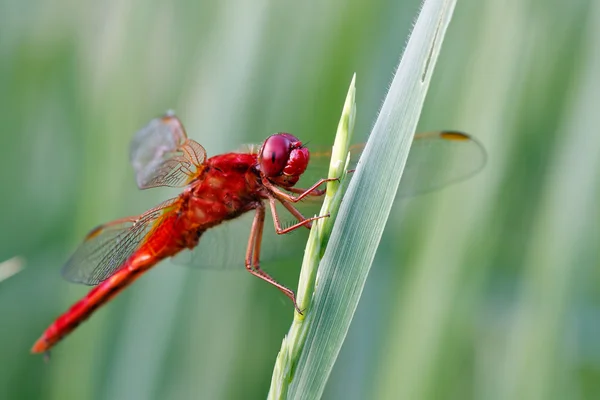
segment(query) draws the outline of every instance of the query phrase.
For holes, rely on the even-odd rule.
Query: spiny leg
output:
[[[270,207],[274,222],[275,229],[277,234],[283,234],[288,233],[303,226],[304,226],[310,229],[312,225],[312,221],[323,218],[329,217],[329,214],[325,215],[308,218],[306,218],[292,205],[283,199],[277,199],[288,211],[297,218],[299,222],[291,226],[286,228],[282,228],[279,216],[277,212],[276,205],[276,197],[269,197],[269,201]]]
[[[280,199],[284,199],[293,203],[298,202],[307,196],[320,196],[324,194],[326,190],[317,190],[316,188],[324,183],[334,181],[339,181],[339,178],[331,178],[321,179],[309,188],[307,189],[293,188],[285,189],[295,193],[299,193],[298,196],[294,196],[287,193],[281,189],[271,183],[267,178],[263,177],[261,182]]]
[[[255,229],[254,234],[253,243],[248,244],[252,246],[252,252],[251,265],[253,269],[262,271],[259,266],[260,264],[260,253],[262,242],[262,237],[264,229],[265,210],[264,206],[261,202],[261,208],[260,206],[256,213],[257,215],[261,211],[262,215],[258,217],[260,220]],[[255,221],[257,218],[256,214],[255,216]],[[251,235],[252,238],[252,232]]]
[[[340,178],[329,178],[325,179],[321,179],[308,189],[292,187],[285,190],[299,195],[297,201],[298,201],[307,196],[311,196],[318,197],[324,195],[327,191],[324,189],[317,189],[317,187],[324,183],[332,181],[340,181]],[[345,172],[349,174],[355,172],[355,169],[351,169]]]
[[[314,190],[309,191],[307,195],[308,196],[319,197],[325,194],[327,190],[316,189],[312,189]],[[308,191],[308,189],[291,187],[292,188],[285,189],[288,191],[292,193],[299,194],[303,194]]]
[[[245,264],[246,269],[253,275],[260,278],[276,287],[289,298],[291,299],[297,312],[303,314],[296,302],[296,298],[293,291],[279,283],[268,274],[260,268],[260,250],[261,246],[265,215],[265,206],[261,203],[256,209],[255,217],[252,224],[246,253]]]
[[[339,180],[339,178],[331,178],[329,179],[321,179],[315,184],[308,189],[295,187],[287,188],[286,190],[293,193],[305,196],[309,196],[320,197],[326,193],[326,189],[317,189],[317,187],[326,182],[331,181]]]

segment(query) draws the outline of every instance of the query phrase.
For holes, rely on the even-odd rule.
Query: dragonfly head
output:
[[[258,157],[258,166],[262,174],[271,181],[276,184],[283,187],[291,187],[295,185],[308,166],[309,158],[309,150],[301,144],[298,138],[288,133],[277,133],[267,138],[261,147]]]

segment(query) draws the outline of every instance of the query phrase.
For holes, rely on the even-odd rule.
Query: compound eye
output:
[[[294,145],[298,141],[294,136],[287,134],[276,134],[269,137],[263,144],[259,159],[260,169],[266,177],[275,177],[281,175],[289,160],[291,151]]]

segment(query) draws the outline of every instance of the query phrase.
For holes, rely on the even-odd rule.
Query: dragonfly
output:
[[[96,311],[160,261],[186,251],[200,252],[199,242],[210,232],[230,221],[249,215],[252,219],[245,252],[237,262],[240,268],[243,261],[247,271],[274,286],[291,300],[297,312],[303,312],[298,308],[294,292],[277,281],[260,267],[265,220],[268,210],[272,217],[275,234],[282,235],[303,227],[310,229],[314,221],[329,215],[305,216],[299,209],[303,200],[312,199],[317,202],[325,194],[324,183],[338,179],[325,178],[327,152],[313,153],[296,137],[288,133],[277,133],[270,136],[259,146],[249,146],[245,150],[208,157],[202,145],[188,137],[181,121],[171,112],[153,120],[135,134],[130,147],[130,158],[139,188],[172,187],[184,188],[179,196],[165,201],[140,215],[122,218],[96,227],[90,231],[62,269],[62,275],[68,281],[94,286],[86,296],[73,305],[50,325],[32,347],[31,353],[49,353],[50,349]],[[429,191],[467,177],[480,170],[485,162],[485,152],[480,144],[468,134],[452,131],[439,131],[416,135],[400,187],[413,186],[409,194],[400,189],[400,196]],[[457,167],[445,168],[445,175],[433,174],[419,162],[418,154],[430,154],[436,159],[441,155],[456,155],[460,162]],[[315,173],[321,176],[305,188],[296,187],[302,176],[310,176],[308,165],[317,165]],[[296,222],[288,226],[282,223],[281,212],[289,212]],[[352,148],[354,164],[365,145],[358,145]],[[213,248],[202,248],[208,254]],[[413,184],[404,183],[412,178]]]

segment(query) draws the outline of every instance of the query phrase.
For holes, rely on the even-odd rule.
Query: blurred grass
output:
[[[354,135],[363,140],[374,121],[397,58],[398,38],[406,38],[420,2],[348,1],[289,3],[261,0],[253,2],[166,2],[113,1],[104,3],[31,0],[27,2],[0,1],[0,183],[0,262],[18,255],[25,258],[25,270],[0,283],[0,399],[108,399],[265,398],[271,369],[292,312],[286,299],[247,274],[205,272],[162,264],[108,305],[58,346],[49,365],[28,354],[29,347],[51,320],[88,290],[62,281],[58,270],[83,234],[96,223],[139,212],[173,194],[169,191],[137,192],[127,157],[129,140],[137,128],[171,107],[177,111],[191,135],[215,155],[285,129],[316,145],[330,143],[350,75],[356,71],[361,83],[357,98],[360,111]],[[353,323],[323,398],[525,398],[530,399],[597,398],[600,394],[600,297],[597,163],[600,90],[600,5],[594,1],[459,0],[433,79],[420,124],[422,130],[449,128],[471,132],[483,142],[489,153],[489,166],[475,179],[412,200],[390,218]],[[285,285],[295,286],[299,266],[294,262],[273,268]]]

